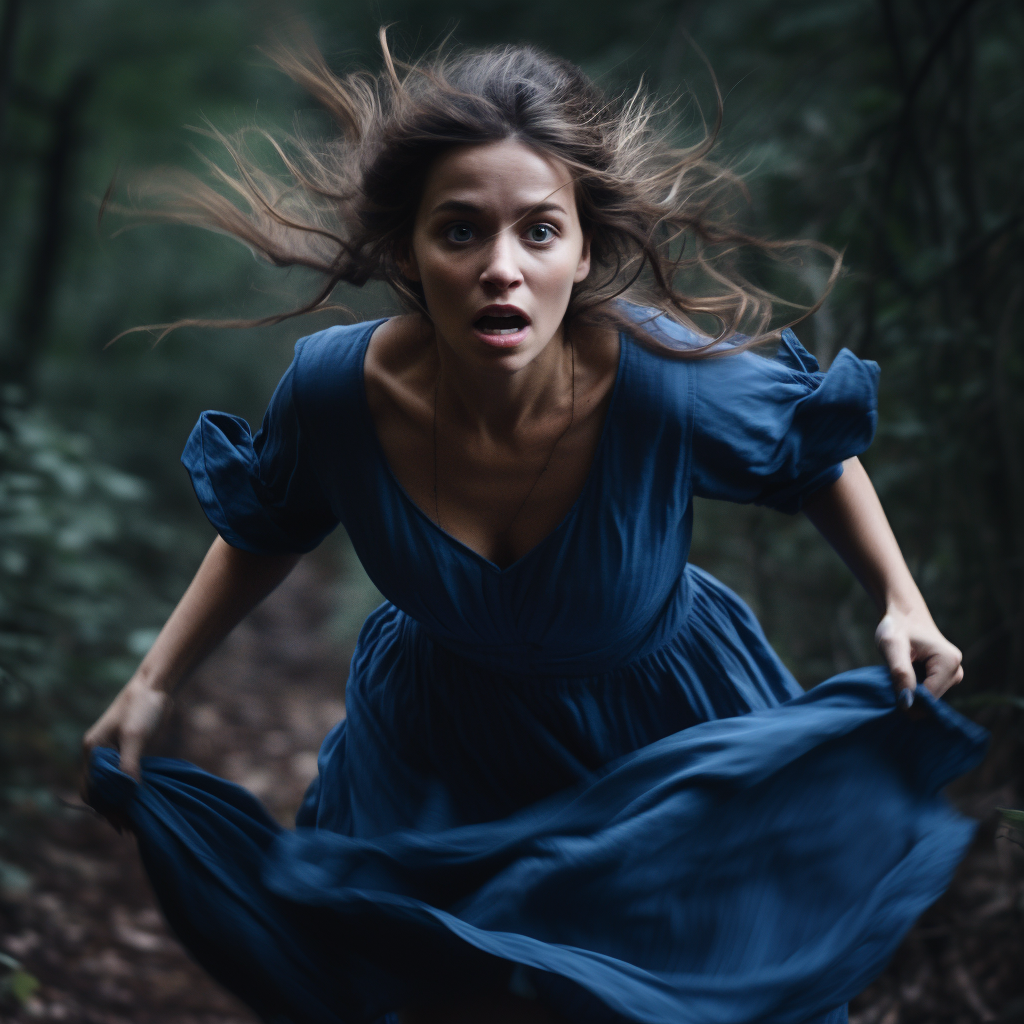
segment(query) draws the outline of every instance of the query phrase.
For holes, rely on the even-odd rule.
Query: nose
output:
[[[517,240],[511,237],[508,231],[498,231],[491,239],[487,251],[487,259],[480,276],[480,282],[497,292],[507,291],[522,283],[523,278],[522,271],[517,261]]]

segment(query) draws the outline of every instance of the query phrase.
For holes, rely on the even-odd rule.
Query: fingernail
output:
[[[900,692],[897,698],[897,703],[902,710],[907,710],[914,704],[914,691],[908,688],[904,688]]]

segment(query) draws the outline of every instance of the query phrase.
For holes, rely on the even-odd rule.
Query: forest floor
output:
[[[0,1003],[0,1023],[59,1021],[68,1024],[254,1024],[255,1016],[206,977],[186,956],[162,921],[137,859],[133,841],[85,810],[68,809],[27,830],[18,849],[5,852],[31,872],[32,886],[24,891],[0,891],[0,950],[17,959],[40,984],[22,1005]],[[323,568],[307,558],[277,592],[244,622],[184,688],[159,743],[159,752],[185,758],[253,790],[282,822],[288,823],[316,769],[316,751],[327,730],[344,715],[343,693],[348,654],[330,639],[329,580]],[[971,1024],[1024,1019],[1024,852],[996,834],[994,807],[1014,804],[1015,793],[982,785],[979,778],[956,794],[956,802],[968,813],[984,820],[977,840],[948,893],[910,932],[887,971],[851,1005],[851,1024]]]

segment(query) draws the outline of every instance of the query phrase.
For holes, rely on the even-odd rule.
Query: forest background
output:
[[[826,305],[797,331],[826,366],[842,345],[882,365],[879,432],[865,460],[939,626],[965,651],[966,680],[957,695],[961,707],[994,729],[1000,770],[1019,777],[1024,699],[1024,225],[1024,7],[1009,0],[655,0],[546,3],[541,0],[384,0],[344,4],[308,0],[294,5],[337,68],[378,65],[377,28],[388,22],[399,54],[419,54],[452,31],[463,44],[529,41],[577,61],[612,92],[645,85],[677,103],[679,139],[692,142],[715,107],[712,82],[690,39],[704,50],[726,101],[718,157],[743,173],[752,195],[746,223],[769,237],[817,238],[845,251],[846,272]],[[329,323],[323,316],[254,331],[179,331],[154,348],[146,334],[106,344],[124,328],[191,315],[253,315],[283,308],[313,283],[260,266],[236,243],[189,228],[160,226],[114,233],[125,221],[97,223],[98,203],[113,177],[162,163],[201,169],[200,153],[218,158],[215,147],[184,125],[290,127],[295,111],[306,125],[320,125],[311,103],[255,49],[283,24],[280,10],[245,1],[7,0],[0,29],[0,611],[0,828],[53,805],[53,786],[72,778],[81,732],[130,674],[212,540],[177,457],[200,410],[224,408],[257,422],[297,338]],[[778,651],[805,685],[874,659],[874,609],[808,522],[755,508],[699,505],[693,557],[749,600]],[[339,536],[326,549],[335,573],[337,643],[348,643],[377,596]],[[811,259],[768,281],[805,300],[825,283],[820,264]],[[362,318],[389,303],[380,289],[338,294]]]

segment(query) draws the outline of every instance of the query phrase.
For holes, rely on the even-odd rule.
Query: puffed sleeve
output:
[[[253,438],[248,423],[240,417],[212,410],[202,413],[186,444],[181,460],[188,471],[198,500],[211,523],[229,545],[251,552],[268,554],[303,553],[313,549],[338,523],[313,466],[312,440],[295,404],[295,380],[302,342],[296,346],[296,357],[275,390],[258,433]]]
[[[839,352],[827,373],[821,372],[815,359],[787,328],[774,360],[751,350],[694,363],[696,383],[693,428],[693,492],[698,496],[766,505],[787,513],[799,512],[804,498],[841,476],[841,461],[863,452],[871,442],[877,422],[878,364],[859,359],[846,349]]]

